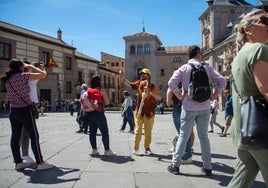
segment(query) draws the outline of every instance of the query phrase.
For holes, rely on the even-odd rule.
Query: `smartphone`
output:
[[[33,66],[37,67],[41,67],[41,63],[39,62],[37,62],[33,64],[35,65]]]

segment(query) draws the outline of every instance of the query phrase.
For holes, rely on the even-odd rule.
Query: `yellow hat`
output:
[[[140,73],[144,73],[150,75],[151,75],[151,71],[147,68],[144,68],[138,73],[142,74]]]

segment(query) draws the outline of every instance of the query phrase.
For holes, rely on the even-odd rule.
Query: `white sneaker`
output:
[[[54,165],[48,163],[48,162],[45,161],[37,165],[37,169],[35,170],[45,170],[50,169],[54,167]]]
[[[33,159],[29,156],[22,156],[23,162],[28,163],[30,164],[35,163],[35,160]]]
[[[104,153],[105,156],[113,156],[117,154],[111,150],[106,150]]]
[[[93,157],[94,156],[99,155],[99,153],[97,149],[94,149],[92,152]]]
[[[181,164],[193,164],[192,158],[191,157],[186,160],[181,160]]]
[[[138,156],[142,156],[143,154],[139,149],[135,149],[133,153],[133,154]]]
[[[21,162],[19,163],[17,163],[15,167],[15,170],[21,170],[31,165],[29,163]]]
[[[169,149],[168,152],[169,153],[174,154],[175,152],[175,148],[173,147]]]

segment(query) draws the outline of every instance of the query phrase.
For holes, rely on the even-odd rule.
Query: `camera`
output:
[[[39,62],[37,62],[33,64],[35,65],[33,66],[37,67],[41,67],[41,63]]]

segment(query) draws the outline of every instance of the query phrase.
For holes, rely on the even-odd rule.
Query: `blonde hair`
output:
[[[248,42],[248,39],[244,29],[246,28],[244,27],[250,26],[254,20],[260,16],[257,15],[263,15],[267,13],[265,11],[261,9],[258,9],[245,15],[240,22],[241,23],[236,24],[234,28],[234,32],[235,32],[237,36],[236,37],[236,42],[237,50],[241,50],[240,49],[246,42]]]

